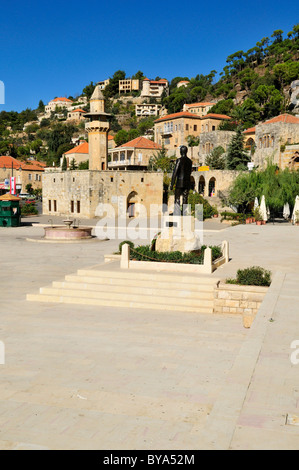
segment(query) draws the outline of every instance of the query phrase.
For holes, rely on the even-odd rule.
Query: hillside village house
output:
[[[137,79],[125,79],[123,80],[119,80],[119,93],[128,93],[132,91],[139,91],[141,87],[141,80]]]
[[[150,80],[147,78],[145,78],[142,83],[141,97],[154,98],[161,98],[162,95],[165,90],[167,94],[169,90],[169,84],[167,80],[165,79],[154,80]]]
[[[0,156],[0,191],[3,193],[7,192],[9,188],[10,177],[16,177],[16,190],[17,194],[27,192],[26,189],[27,184],[31,184],[33,189],[42,189],[42,176],[45,170],[46,165],[42,163],[37,161],[27,160],[26,162],[20,161],[10,156]]]
[[[198,147],[199,165],[205,165],[205,161],[207,156],[217,147],[221,146],[224,150],[226,152],[233,136],[235,135],[235,131],[229,131],[215,130],[208,132],[202,132],[200,136],[199,146]]]
[[[191,135],[195,137],[199,137],[203,133],[209,132],[217,130],[221,122],[231,120],[229,116],[217,114],[208,114],[202,117],[194,113],[186,111],[181,112],[163,116],[155,121],[155,142],[163,146],[168,150],[175,149],[183,145],[188,145],[187,138]]]
[[[73,160],[76,166],[83,162],[89,161],[89,143],[84,140],[80,140],[78,144],[74,147],[68,151],[63,154],[60,160],[60,166],[62,166],[64,157],[66,157],[67,165],[68,168]],[[115,147],[115,143],[114,138],[112,135],[108,135],[108,149],[112,149]]]
[[[206,102],[199,102],[201,103],[185,104],[183,106],[183,111],[186,111],[197,114],[197,115],[202,116],[206,115],[215,104],[216,103]]]
[[[65,156],[67,164],[68,168],[73,160],[76,166],[81,163],[89,160],[89,147],[87,142],[83,140],[78,143],[80,144],[76,146],[63,154],[60,161],[60,166],[62,166],[64,158]]]
[[[177,83],[177,88],[183,87],[181,86],[187,87],[190,82],[186,80],[183,80]]]
[[[148,103],[144,103],[140,104],[136,104],[135,107],[135,112],[136,116],[143,117],[153,116],[157,116],[159,115],[162,108],[162,104]]]
[[[253,157],[254,165],[263,168],[269,159],[280,168],[297,168],[297,153],[299,145],[299,117],[285,113],[258,124],[253,128],[248,129],[244,131],[245,141],[245,148],[250,149],[254,149]]]
[[[110,158],[110,162],[108,162],[108,169],[121,170],[145,170],[147,169],[150,157],[156,154],[156,152],[162,148],[161,146],[150,140],[144,137],[138,137],[120,146],[116,147],[112,150],[107,151]]]
[[[67,120],[70,121],[75,121],[77,122],[84,121],[84,116],[86,112],[80,108],[76,108],[78,109],[74,109],[69,112],[68,112],[67,116]]]
[[[99,86],[100,90],[104,90],[109,83],[110,83],[110,79],[105,79],[107,80],[100,81],[96,84]]]
[[[63,97],[57,97],[59,98],[55,98],[48,103],[45,107],[45,114],[49,116],[50,116],[51,112],[56,110],[56,108],[69,108],[72,106],[73,102],[73,101],[67,98]]]

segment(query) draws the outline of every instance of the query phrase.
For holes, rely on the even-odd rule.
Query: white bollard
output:
[[[130,246],[126,243],[122,245],[121,260],[120,265],[121,269],[129,269],[130,253]]]

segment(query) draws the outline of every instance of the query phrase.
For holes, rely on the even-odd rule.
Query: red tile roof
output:
[[[22,170],[35,171],[45,171],[44,167],[41,166],[36,164],[26,163],[23,165],[22,166]]]
[[[79,108],[77,109],[75,109],[71,111],[69,111],[73,113],[77,112],[81,112],[85,113],[87,112]]]
[[[46,164],[40,162],[34,161],[29,161],[23,162],[16,159],[10,156],[1,156],[0,159],[0,168],[4,168],[4,167],[8,169],[12,168],[17,170],[21,168],[23,170],[40,171],[44,171],[44,166],[45,168]]]
[[[261,124],[266,124],[279,122],[286,123],[292,123],[299,124],[299,118],[295,116],[290,115],[285,113],[286,114],[282,114],[264,122]]]
[[[89,146],[87,142],[84,142],[64,153],[64,155],[68,155],[76,153],[83,153],[88,154],[89,152]]]
[[[157,122],[159,122],[165,120],[174,119],[184,117],[188,117],[201,120],[201,117],[195,114],[191,113],[187,111],[182,111],[184,112],[180,112],[163,116],[154,121]]]
[[[8,168],[18,169],[24,165],[24,163],[10,156],[0,156],[0,168],[4,168],[10,169]]]
[[[188,107],[204,107],[209,105],[213,105],[216,103],[206,102],[201,102],[197,103],[193,103],[184,105]]]
[[[211,113],[201,117],[201,119],[219,119],[224,120],[222,119],[226,120],[225,119],[229,120],[232,118],[226,115],[218,114]]]
[[[67,102],[71,102],[73,101],[64,97],[56,97],[58,98],[54,98],[54,99],[50,101],[53,102],[60,101]]]
[[[138,137],[134,139],[118,147],[118,148],[127,147],[134,148],[153,149],[161,149],[162,147],[154,142],[146,138],[142,137]]]
[[[244,133],[242,134],[246,134],[255,133],[255,129],[256,131],[255,127],[251,127],[253,128],[249,128],[242,132]]]

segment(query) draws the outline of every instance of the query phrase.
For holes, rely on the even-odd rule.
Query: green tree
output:
[[[62,167],[62,171],[66,171],[67,169],[67,160],[65,156],[63,158],[61,169]]]
[[[44,112],[45,110],[45,106],[42,100],[40,100],[38,106],[38,111],[40,112]]]
[[[92,80],[89,85],[85,86],[82,91],[85,96],[86,96],[89,101],[91,97],[95,88],[96,84],[92,83],[94,82]]]
[[[139,70],[137,73],[132,76],[132,79],[137,79],[141,80],[145,77],[144,76],[143,72]]]
[[[127,77],[126,76],[125,72],[121,70],[117,70],[110,79],[109,83],[105,88],[103,92],[104,96],[107,98],[111,98],[118,94],[119,92],[119,80],[123,80]]]
[[[208,166],[212,169],[220,170],[224,170],[226,166],[226,162],[225,155],[224,157],[225,152],[224,148],[222,146],[218,146],[206,157],[205,164]]]
[[[122,129],[120,129],[116,134],[114,138],[115,143],[117,147],[124,144],[125,143],[129,141],[128,133],[126,130]]]
[[[247,163],[250,162],[250,155],[244,151],[244,138],[241,127],[238,127],[235,134],[232,139],[228,148],[227,155],[227,168],[230,170],[247,170]]]
[[[70,163],[70,170],[74,170],[73,171],[77,169],[77,166],[74,158],[73,158]]]
[[[33,192],[33,188],[31,183],[28,183],[25,188],[27,193],[30,194],[34,193]]]

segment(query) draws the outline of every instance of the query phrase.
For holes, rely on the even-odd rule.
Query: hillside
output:
[[[159,102],[171,113],[180,112],[184,104],[208,101],[216,103],[210,112],[234,116],[234,121],[246,128],[253,126],[258,122],[272,117],[284,112],[299,113],[299,23],[285,36],[282,30],[275,30],[270,38],[263,38],[247,51],[238,51],[228,56],[219,80],[215,81],[217,73],[214,69],[207,75],[198,74],[195,78],[176,77],[171,80],[168,97],[166,93]],[[48,118],[43,118],[45,106],[41,99],[36,110],[26,109],[20,113],[1,111],[0,116],[0,155],[10,155],[16,158],[24,159],[31,155],[51,165],[58,163],[62,154],[73,146],[73,140],[86,137],[84,130],[84,122],[72,123],[66,120],[66,110],[57,110]],[[149,135],[154,123],[154,117],[144,119],[135,116],[135,104],[140,102],[140,92],[122,95],[118,95],[118,81],[127,77],[125,72],[118,70],[114,74],[104,92],[106,100],[106,111],[111,114],[110,123],[112,133],[116,135],[115,141],[118,145],[145,133]],[[92,82],[83,89],[80,97],[68,97],[74,101],[82,97],[87,103],[96,85]],[[176,87],[181,80],[189,81],[187,86]],[[144,78],[143,72],[138,71],[133,78]],[[89,110],[89,103],[83,109]]]

